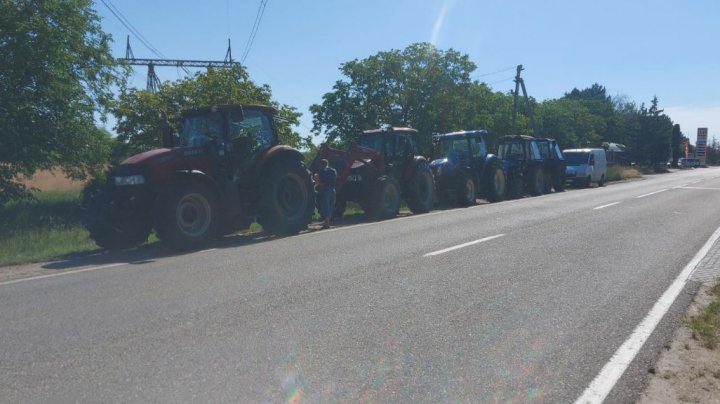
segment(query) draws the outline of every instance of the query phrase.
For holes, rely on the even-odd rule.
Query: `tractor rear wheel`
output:
[[[505,174],[501,167],[498,164],[494,163],[486,171],[484,181],[485,197],[488,201],[493,202],[502,201],[506,195],[506,179]]]
[[[389,219],[398,215],[401,202],[401,195],[399,183],[393,177],[385,176],[381,176],[376,181],[373,193],[373,205],[370,211],[371,216],[379,220]]]
[[[411,183],[408,189],[408,197],[406,201],[409,209],[415,214],[424,213],[428,212],[432,209],[434,202],[434,183],[431,171],[426,165],[419,165],[416,169]]]
[[[545,190],[545,179],[544,170],[539,167],[535,167],[531,172],[529,188],[529,193],[534,196],[542,195]]]
[[[276,234],[285,235],[295,234],[302,230],[306,229],[311,220],[314,209],[314,197],[311,177],[301,162],[293,160],[282,160],[275,163],[261,179],[261,191],[258,221],[266,231]]]
[[[111,250],[121,250],[131,248],[144,243],[147,239],[152,229],[151,219],[143,212],[136,212],[123,210],[114,203],[108,189],[104,185],[92,184],[83,190],[82,206],[83,210],[83,223],[88,231],[90,237],[99,247]]]
[[[460,179],[457,186],[457,202],[462,206],[470,206],[475,204],[476,202],[477,191],[476,190],[475,183],[471,176],[467,174],[463,174]]]
[[[156,210],[156,228],[158,237],[174,249],[183,250],[201,247],[218,235],[218,229],[220,221],[217,194],[205,184],[195,181],[173,183],[158,199]]]

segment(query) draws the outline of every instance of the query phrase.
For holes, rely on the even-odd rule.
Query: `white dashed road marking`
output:
[[[656,194],[669,190],[667,188],[665,189],[663,189],[649,193],[638,196],[635,198],[641,198]]]
[[[423,257],[427,257],[434,256],[441,254],[459,249],[480,243],[498,238],[503,236],[506,234],[499,234],[493,236],[487,237],[477,240],[465,243],[444,249],[425,254]]]
[[[594,208],[592,209],[597,210],[612,206],[616,205],[622,202],[617,201],[619,202],[608,203],[610,204],[602,205]]]

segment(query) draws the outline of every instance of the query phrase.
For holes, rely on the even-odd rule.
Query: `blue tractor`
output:
[[[429,164],[435,179],[437,194],[442,202],[453,200],[458,204],[465,206],[474,205],[478,197],[486,199],[492,203],[505,199],[506,177],[501,161],[497,157],[489,152],[487,138],[490,134],[485,130],[474,130],[449,133],[433,136],[433,161]]]

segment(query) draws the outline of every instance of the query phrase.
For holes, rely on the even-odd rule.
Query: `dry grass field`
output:
[[[44,170],[38,172],[29,178],[20,177],[20,181],[25,184],[29,188],[35,188],[44,192],[53,192],[76,191],[81,190],[85,182],[81,181],[74,181],[70,179],[60,170]]]

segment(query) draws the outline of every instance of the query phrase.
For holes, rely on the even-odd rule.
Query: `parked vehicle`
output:
[[[536,141],[540,150],[540,154],[544,162],[544,167],[546,176],[545,181],[545,192],[549,194],[553,189],[557,192],[564,191],[566,179],[566,162],[563,153],[555,139],[537,138]]]
[[[607,166],[605,150],[598,148],[591,149],[587,148],[584,149],[569,149],[563,151],[567,165],[566,174],[566,180],[576,186],[581,186],[588,187],[593,183],[597,183],[600,187],[604,186],[607,176]]]
[[[700,159],[696,158],[680,158],[678,161],[678,166],[682,168],[695,168],[700,167]]]
[[[305,229],[310,222],[314,207],[311,177],[303,164],[303,156],[299,151],[279,143],[274,121],[276,110],[270,106],[250,105],[225,105],[193,109],[181,113],[181,131],[174,135],[167,130],[163,137],[163,148],[140,153],[127,159],[111,171],[105,184],[85,188],[83,202],[85,213],[84,221],[92,239],[100,246],[109,249],[131,248],[145,241],[153,228],[161,240],[178,249],[194,248],[215,237],[248,227],[256,218],[267,232],[279,234],[293,234]]]
[[[502,162],[504,170],[507,176],[507,194],[509,198],[519,198],[526,192],[533,196],[542,194],[547,191],[545,183],[547,176],[545,170],[545,163],[540,153],[540,149],[535,138],[529,136],[519,135],[509,135],[501,138],[499,142],[498,155]]]
[[[361,132],[359,145],[353,144],[345,151],[333,148],[326,144],[322,144],[311,169],[316,170],[319,159],[327,159],[332,167],[338,172],[336,187],[337,200],[334,217],[341,217],[344,212],[347,201],[357,202],[367,214],[377,219],[386,219],[396,216],[399,212],[401,200],[405,200],[409,209],[414,213],[425,213],[432,209],[435,198],[433,177],[426,158],[417,154],[417,130],[408,128],[384,128]]]
[[[484,198],[491,202],[504,200],[506,187],[505,173],[502,164],[496,155],[489,153],[486,138],[489,133],[485,130],[455,132],[433,137],[434,160],[429,164],[434,175],[437,194],[440,200],[453,199],[462,206],[474,205],[478,197]]]

